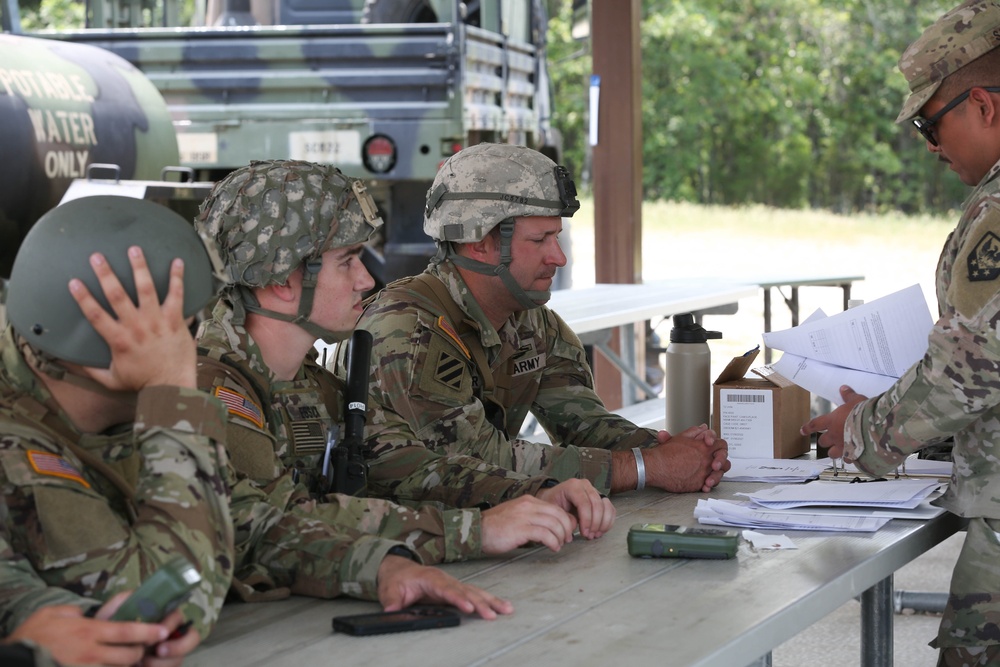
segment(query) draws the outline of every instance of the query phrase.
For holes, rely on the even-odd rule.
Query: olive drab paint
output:
[[[171,119],[162,96],[140,71],[120,57],[93,46],[0,33],[0,144],[3,156],[0,167],[0,276],[8,277],[15,253],[29,228],[42,215],[57,204],[73,179],[85,177],[88,165],[108,162],[119,166],[122,179],[158,179],[162,167],[179,164],[179,153]]]

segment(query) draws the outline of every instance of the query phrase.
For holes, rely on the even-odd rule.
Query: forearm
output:
[[[181,608],[187,619],[193,620],[202,637],[206,637],[217,618],[231,580],[233,559],[233,531],[229,508],[225,451],[225,416],[221,403],[200,392],[169,387],[151,387],[139,393],[135,426],[142,469],[134,492],[138,515],[131,527],[129,544],[122,551],[120,565],[137,584],[173,555],[182,554],[194,563],[203,577],[198,592]]]
[[[856,459],[859,467],[869,473],[879,475],[891,471],[908,455],[927,445],[941,442],[969,425],[1000,404],[1000,346],[995,335],[986,330],[974,336],[965,326],[939,321],[932,330],[927,353],[922,361],[913,366],[885,393],[861,403],[852,410],[845,424],[845,455]],[[976,375],[962,382],[952,377],[957,368]]]
[[[607,450],[572,446],[559,447],[516,439],[511,445],[514,454],[515,470],[524,474],[552,478],[561,482],[569,479],[578,478],[589,480],[600,493],[607,495],[611,490],[612,480],[613,452]]]
[[[419,445],[385,450],[369,463],[369,494],[409,503],[435,501],[454,507],[471,507],[483,504],[494,505],[509,499],[527,494],[534,495],[548,478],[538,476],[530,477],[491,464],[472,456],[439,454]]]
[[[25,559],[8,550],[0,559],[0,636],[8,636],[35,611],[45,606],[69,604],[87,608],[95,605],[96,601],[76,594],[64,588],[49,586],[37,575]]]

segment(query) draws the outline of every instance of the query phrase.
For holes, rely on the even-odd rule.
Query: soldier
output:
[[[927,354],[883,394],[868,399],[842,386],[843,406],[803,425],[802,434],[821,432],[820,443],[873,476],[892,471],[908,454],[953,438],[954,473],[947,492],[939,502],[947,510],[969,519],[966,538],[954,570],[949,598],[936,639],[930,643],[940,649],[939,665],[1000,665],[1000,462],[1000,441],[996,438],[1000,409],[1000,264],[997,253],[1000,230],[1000,46],[1000,2],[977,0],[965,3],[944,15],[905,50],[898,64],[911,89],[896,122],[911,122],[925,139],[928,150],[976,190],[966,200],[962,216],[943,248],[935,276],[940,315],[930,334]]]
[[[374,408],[368,439],[372,455],[370,483],[377,494],[404,500],[435,499],[458,506],[505,499],[537,484],[451,464],[458,456],[473,456],[500,468],[533,476],[531,480],[584,478],[603,494],[641,488],[647,484],[671,491],[710,491],[729,466],[725,442],[703,425],[675,437],[641,428],[607,411],[593,389],[592,378],[580,340],[557,314],[545,307],[555,270],[566,263],[558,241],[563,216],[571,216],[579,207],[573,182],[567,171],[536,151],[520,146],[483,144],[462,150],[443,164],[427,195],[424,231],[438,242],[438,254],[423,274],[391,284],[366,309],[358,325],[373,333],[375,366],[370,401]],[[556,447],[515,439],[529,410],[552,437]]]
[[[102,196],[76,200],[53,209],[37,222],[18,251],[9,286],[7,312],[10,323],[0,341],[0,484],[0,634],[33,637],[42,607],[70,605],[91,613],[118,592],[133,589],[178,553],[187,557],[201,573],[201,582],[175,615],[148,629],[117,647],[93,625],[87,631],[97,651],[90,659],[124,665],[141,659],[147,645],[159,642],[185,618],[194,624],[188,635],[158,644],[153,654],[175,665],[205,637],[217,619],[230,582],[233,563],[232,527],[228,508],[223,441],[225,412],[219,401],[196,390],[196,347],[186,321],[213,296],[212,266],[204,245],[189,223],[162,206],[135,199]],[[71,645],[54,648],[79,657],[86,646]]]
[[[490,511],[445,509],[438,503],[409,509],[384,500],[329,494],[317,484],[320,461],[331,429],[336,433],[343,416],[343,386],[317,363],[313,345],[319,337],[330,342],[350,336],[360,310],[361,295],[374,284],[360,261],[361,245],[382,222],[363,184],[332,167],[297,161],[261,161],[235,171],[217,184],[201,208],[196,227],[215,240],[232,282],[200,330],[199,385],[223,399],[229,407],[229,452],[239,478],[233,490],[232,510],[237,528],[238,588],[253,597],[268,587],[313,595],[351,594],[374,598],[378,566],[388,552],[435,563],[504,552],[530,541],[541,541],[554,550],[573,538],[574,519],[560,508],[534,499]],[[341,552],[309,546],[310,541],[332,541],[352,535],[360,544]],[[497,601],[487,597],[479,612],[491,616]],[[275,548],[261,549],[252,544],[261,534]],[[319,551],[330,556],[317,560]]]

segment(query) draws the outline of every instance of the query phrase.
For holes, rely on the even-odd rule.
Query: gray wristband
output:
[[[646,479],[644,462],[642,453],[639,447],[632,448],[632,451],[636,461],[637,477],[636,490],[642,490],[645,486]]]

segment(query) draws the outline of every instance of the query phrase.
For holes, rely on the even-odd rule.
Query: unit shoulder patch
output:
[[[981,237],[967,257],[969,282],[991,281],[1000,276],[1000,238],[993,231],[988,231]]]
[[[453,396],[463,396],[469,393],[471,388],[471,374],[468,368],[468,360],[461,357],[460,353],[446,340],[438,336],[432,336],[429,344],[420,376],[419,387],[430,394],[445,394]]]

